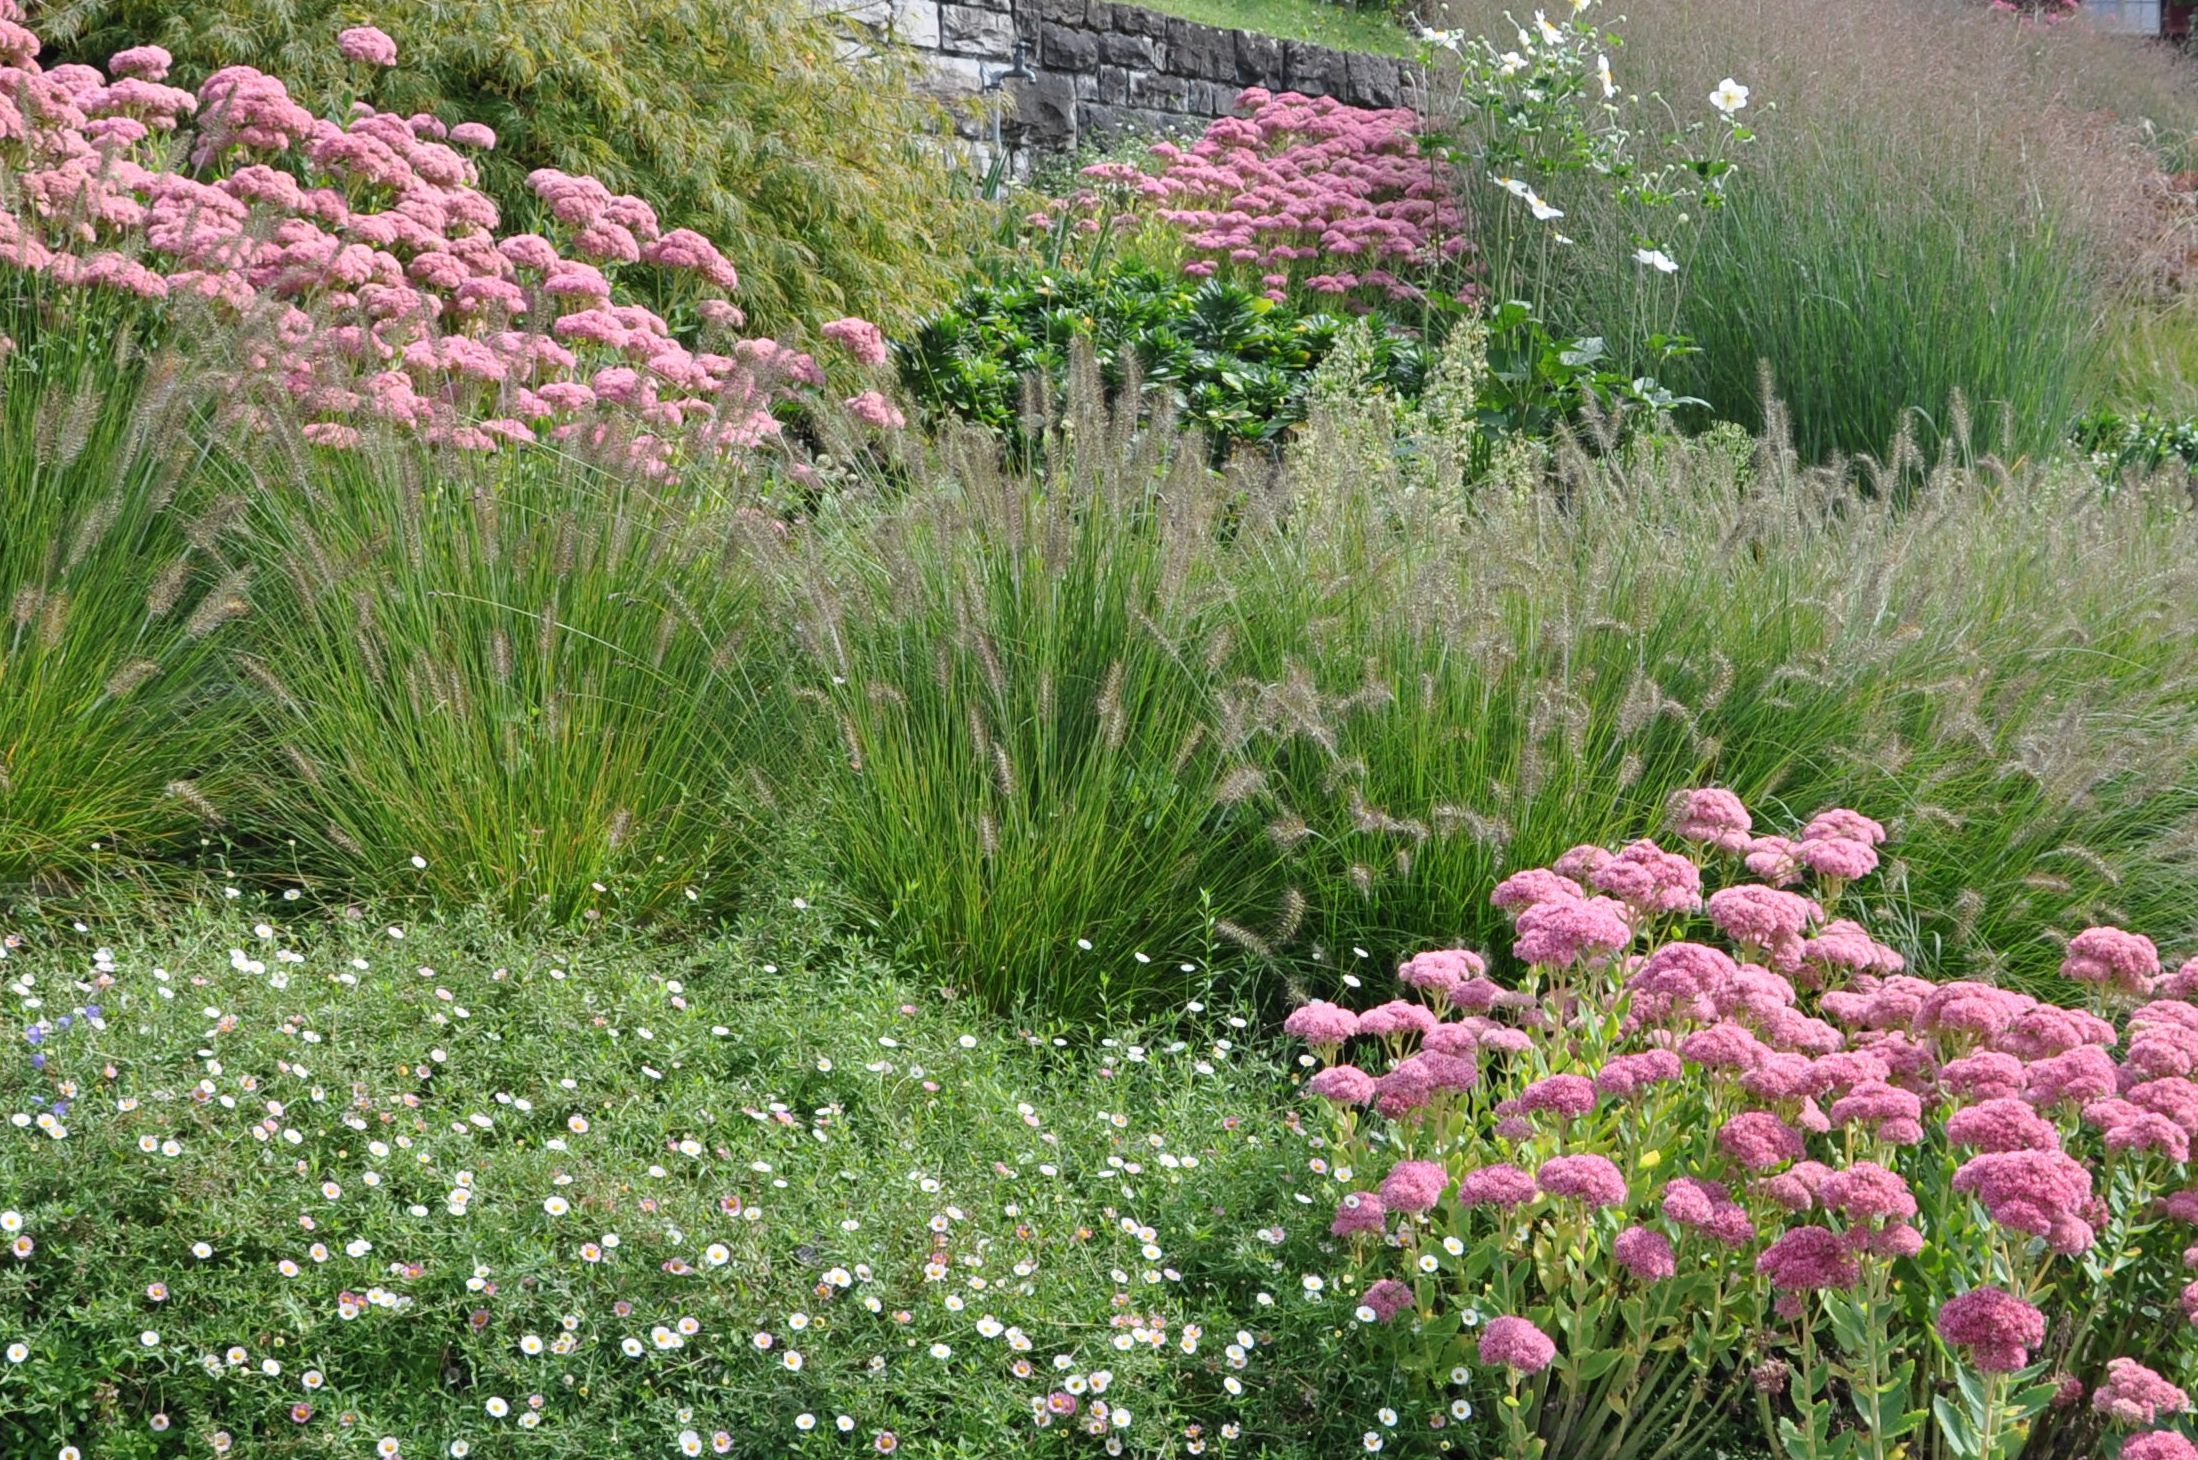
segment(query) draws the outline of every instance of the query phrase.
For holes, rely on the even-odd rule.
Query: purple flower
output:
[[[1898,1173],[1871,1161],[1857,1161],[1847,1168],[1827,1174],[1817,1186],[1816,1198],[1825,1208],[1855,1221],[1906,1220],[1917,1215],[1918,1205],[1906,1182]]]
[[[1676,792],[1667,808],[1667,815],[1674,834],[1684,840],[1708,845],[1732,854],[1746,853],[1751,845],[1752,818],[1740,799],[1732,791],[1716,788],[1700,788]]]
[[[1346,1041],[1359,1031],[1359,1019],[1352,1011],[1327,1001],[1315,999],[1294,1010],[1286,1017],[1283,1027],[1286,1033],[1317,1048],[1332,1048]]]
[[[2190,1407],[2186,1392],[2151,1369],[2126,1356],[2109,1360],[2107,1367],[2108,1379],[2093,1392],[2093,1407],[2113,1421],[2127,1426],[2152,1425],[2163,1414],[2181,1413]]]
[[[1769,1278],[1773,1288],[1785,1292],[1851,1288],[1861,1275],[1855,1257],[1838,1235],[1822,1227],[1804,1226],[1787,1230],[1758,1256],[1756,1271]]]
[[[1332,1066],[1318,1072],[1309,1079],[1306,1087],[1311,1093],[1340,1104],[1365,1105],[1374,1099],[1378,1088],[1375,1078],[1354,1066],[1345,1064]]]
[[[1676,1270],[1675,1254],[1669,1241],[1663,1234],[1649,1228],[1634,1226],[1622,1231],[1615,1240],[1613,1250],[1616,1261],[1630,1273],[1645,1282],[1655,1282],[1673,1276]]]
[[[2058,1128],[2038,1115],[2030,1105],[2017,1099],[1994,1098],[1957,1110],[1947,1120],[1945,1129],[1949,1143],[1994,1152],[2059,1149],[2060,1143]]]
[[[1760,1111],[1748,1111],[1735,1116],[1719,1129],[1716,1138],[1719,1147],[1735,1160],[1754,1171],[1764,1171],[1801,1158],[1805,1152],[1803,1138],[1775,1115]]]
[[[1553,1196],[1577,1199],[1594,1206],[1622,1206],[1627,1198],[1627,1184],[1621,1171],[1607,1158],[1596,1153],[1554,1157],[1543,1163],[1535,1178],[1541,1189]]]
[[[1676,1081],[1683,1076],[1683,1066],[1678,1056],[1670,1051],[1658,1049],[1613,1057],[1595,1074],[1594,1083],[1600,1093],[1621,1098],[1631,1098],[1654,1084]]]
[[[1516,1098],[1518,1109],[1528,1112],[1553,1112],[1567,1118],[1577,1117],[1592,1111],[1598,1099],[1594,1082],[1584,1076],[1565,1074],[1546,1077],[1525,1086]]]
[[[1424,1212],[1434,1207],[1449,1185],[1449,1174],[1439,1162],[1408,1160],[1394,1166],[1380,1184],[1380,1197],[1388,1210],[1410,1213]]]
[[[2060,972],[2074,980],[2110,986],[2135,994],[2144,994],[2162,971],[2157,949],[2150,939],[2113,927],[2092,927],[2072,938]]]
[[[347,29],[339,33],[337,40],[340,53],[349,60],[387,67],[397,63],[397,47],[394,40],[378,28],[366,26]]]
[[[1535,1179],[1516,1166],[1500,1163],[1477,1169],[1466,1174],[1459,1183],[1459,1200],[1466,1206],[1494,1205],[1508,1209],[1532,1200],[1536,1194]]]
[[[1951,1298],[1941,1308],[1936,1321],[1937,1331],[1948,1344],[1969,1349],[1971,1363],[1984,1373],[2011,1373],[2028,1365],[2029,1351],[2042,1343],[2046,1327],[2044,1315],[2033,1305],[1996,1288],[1980,1287]]]
[[[1358,1017],[1357,1031],[1361,1034],[1382,1037],[1394,1037],[1412,1034],[1425,1034],[1434,1028],[1438,1021],[1436,1015],[1424,1006],[1399,1000],[1392,1000],[1367,1011]]]
[[[1333,1236],[1347,1236],[1384,1230],[1386,1222],[1386,1207],[1379,1195],[1372,1192],[1355,1192],[1346,1196],[1339,1205],[1329,1230]]]
[[[1374,1312],[1378,1322],[1388,1322],[1399,1312],[1414,1305],[1414,1298],[1411,1288],[1396,1279],[1384,1278],[1375,1282],[1360,1297],[1361,1304]]]
[[[1553,1340],[1526,1318],[1503,1316],[1492,1320],[1485,1326],[1478,1344],[1478,1354],[1482,1364],[1507,1367],[1521,1374],[1529,1375],[1540,1372],[1552,1362],[1556,1352]]]

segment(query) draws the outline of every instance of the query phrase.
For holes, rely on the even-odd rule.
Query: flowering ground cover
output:
[[[829,940],[807,899],[779,899],[766,930],[672,948],[620,939],[533,947],[474,920],[323,919],[281,899],[208,897],[154,924],[138,913],[13,921],[1,967],[10,1035],[0,1101],[0,1452],[14,1457],[739,1455],[1097,1453],[1294,1453],[1326,1339],[1279,1357],[1277,1333],[1324,1334],[1347,1309],[1308,1308],[1275,1251],[1318,1230],[1286,1186],[1308,1180],[1306,1138],[1277,1118],[1289,1097],[1270,1045],[1243,1018],[1199,1005],[1164,1026],[1009,1026]]]

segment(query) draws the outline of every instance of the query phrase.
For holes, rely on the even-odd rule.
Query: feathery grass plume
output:
[[[146,657],[130,661],[119,668],[106,681],[104,692],[108,698],[117,699],[125,697],[159,673],[161,667],[158,661]]]
[[[1274,947],[1265,939],[1248,929],[1232,921],[1224,919],[1215,921],[1214,931],[1220,936],[1264,961],[1273,961],[1276,956]]]
[[[1223,806],[1236,806],[1259,796],[1265,788],[1265,773],[1256,766],[1240,765],[1229,768],[1217,783],[1213,795],[1215,804]]]
[[[175,781],[193,780],[212,805],[232,789],[239,719],[210,629],[234,616],[229,583],[210,596],[192,573],[192,516],[205,506],[187,469],[197,458],[190,443],[152,429],[178,409],[154,397],[155,386],[196,406],[164,351],[150,357],[115,348],[135,307],[123,299],[46,292],[32,275],[0,304],[0,332],[24,347],[0,353],[0,443],[0,523],[0,600],[8,609],[0,634],[0,746],[6,746],[8,788],[0,803],[0,899],[24,888],[75,887],[107,869],[163,877],[198,837],[200,815],[167,788]]]
[[[221,813],[195,782],[188,780],[171,781],[164,789],[166,794],[185,804],[206,826],[218,827],[225,824]]]
[[[1928,802],[1951,816],[1908,816],[1897,854],[1907,875],[1847,894],[1916,936],[1916,955],[1953,933],[1961,888],[2020,887],[1970,911],[1966,942],[2009,950],[2009,979],[2051,978],[2034,932],[2067,921],[2115,884],[2095,866],[2050,851],[2085,846],[2122,879],[2116,898],[2152,925],[2191,923],[2198,746],[2179,686],[2198,681],[2194,523],[2153,497],[2101,499],[2078,472],[2028,463],[2011,489],[1956,461],[1895,501],[1860,498],[1838,470],[1803,467],[1776,435],[1759,442],[1742,492],[1734,444],[1628,453],[1438,516],[1391,511],[1390,487],[1319,451],[1289,451],[1274,472],[1287,512],[1263,514],[1243,472],[1170,478],[1144,442],[1125,458],[1093,400],[1071,396],[1050,430],[1043,472],[987,467],[981,500],[942,458],[817,520],[803,571],[836,585],[827,652],[814,649],[864,774],[821,768],[826,843],[856,897],[990,1000],[1081,1008],[1098,994],[1072,960],[1041,952],[1087,936],[1111,946],[1196,947],[1200,925],[1165,889],[1184,860],[1237,927],[1269,927],[1286,888],[1305,897],[1304,928],[1279,958],[1316,989],[1337,976],[1299,948],[1501,942],[1502,916],[1484,902],[1498,876],[1639,823],[1677,787],[1725,784],[1757,808]],[[1015,763],[1021,797],[984,848],[966,808],[996,791],[997,766],[966,730],[974,709]],[[2026,747],[2049,781],[1995,779],[1988,767]],[[827,643],[821,612],[801,607],[799,639]],[[889,709],[868,686],[921,684]],[[1005,495],[1030,529],[1007,541]],[[1979,773],[1976,728],[2000,746]],[[1156,486],[1197,500],[1154,510]],[[2058,884],[2022,888],[2043,861]],[[1037,710],[1046,683],[1059,686],[1054,713]]]
[[[249,541],[259,561],[305,556],[311,540],[338,580],[313,596],[263,589],[250,650],[290,693],[255,706],[270,751],[250,821],[291,831],[308,875],[369,895],[384,892],[489,904],[518,919],[581,920],[608,895],[637,917],[688,907],[687,891],[733,866],[764,820],[746,794],[762,680],[743,652],[720,661],[718,646],[748,640],[765,592],[716,508],[666,496],[647,481],[546,452],[475,456],[386,440],[312,458],[320,498],[343,506],[330,514],[306,491],[270,493],[254,504]]]

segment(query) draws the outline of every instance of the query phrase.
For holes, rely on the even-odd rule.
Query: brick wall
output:
[[[1001,135],[1016,171],[1026,169],[1033,156],[1124,132],[1194,131],[1232,110],[1235,97],[1247,85],[1332,96],[1357,106],[1384,107],[1415,104],[1418,76],[1410,62],[1197,24],[1113,0],[860,0],[844,13],[919,54],[933,90],[952,100],[976,100],[987,95],[987,83],[1011,67],[1020,41],[1033,79],[1009,81],[996,88],[1007,100]],[[966,141],[989,161],[993,123],[981,110],[972,110],[959,125]]]

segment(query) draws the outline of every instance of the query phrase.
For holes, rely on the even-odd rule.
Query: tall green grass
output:
[[[800,636],[810,655],[795,671],[794,693],[813,708],[807,740],[842,752],[820,766],[816,810],[839,875],[924,961],[1000,1003],[1039,1001],[1075,1008],[1182,984],[1180,963],[1206,949],[1208,918],[1246,917],[1257,908],[1269,858],[1256,837],[1227,834],[1231,747],[1211,722],[1225,662],[1225,566],[1182,551],[1209,542],[1215,506],[1203,442],[1174,432],[1165,413],[1144,433],[1092,406],[1097,389],[1087,374],[1076,396],[1085,406],[1055,434],[1048,472],[1056,491],[1000,469],[991,440],[967,431],[950,436],[929,480],[905,495],[842,506],[799,549]]]
[[[349,895],[428,895],[443,903],[485,903],[516,917],[591,918],[614,905],[635,916],[704,897],[712,876],[740,863],[730,850],[752,793],[737,772],[760,697],[750,673],[764,599],[757,579],[741,569],[743,534],[763,530],[753,514],[670,498],[642,481],[540,451],[470,459],[391,440],[346,453],[290,445],[290,471],[259,482],[249,524],[268,606],[231,663],[255,710],[255,736],[238,748],[259,770],[254,811],[262,832],[284,840],[261,855]]]
[[[68,888],[97,871],[151,871],[219,822],[236,776],[240,721],[223,672],[225,648],[237,638],[255,597],[250,569],[233,542],[240,501],[201,492],[193,470],[195,401],[180,360],[165,354],[146,360],[128,318],[95,308],[63,329],[28,329],[51,302],[35,299],[0,319],[0,514],[0,778],[0,894]]]
[[[830,486],[783,526],[742,508],[751,482],[697,471],[673,490],[543,450],[478,457],[395,440],[337,453],[303,446],[275,412],[257,438],[202,405],[164,410],[159,367],[138,400],[12,374],[1,588],[20,611],[7,638],[5,853],[16,881],[175,865],[212,818],[235,872],[344,899],[489,907],[558,923],[732,900],[756,859],[820,853],[860,913],[942,982],[1065,1014],[1180,997],[1190,965],[1239,964],[1278,997],[1435,944],[1504,942],[1486,894],[1500,874],[1642,826],[1679,786],[1730,785],[1773,825],[1850,803],[1894,825],[1888,867],[1863,893],[1928,971],[2047,978],[2067,934],[2094,920],[2142,927],[2173,950],[2198,936],[2198,530],[2177,489],[2100,492],[2080,468],[2005,467],[1960,441],[1934,466],[1902,438],[1868,493],[1842,468],[1806,469],[1778,414],[1752,449],[1645,433],[1459,488],[1470,413],[1396,411],[1325,373],[1301,437],[1223,468],[1169,420],[1109,410],[1087,357],[1020,471],[975,433],[912,438],[878,457],[836,451]]]
[[[829,709],[813,736],[844,739],[821,799],[822,836],[848,885],[926,961],[966,974],[1002,1003],[1157,995],[1208,938],[1271,974],[1315,987],[1430,944],[1499,945],[1506,930],[1485,896],[1500,874],[1649,822],[1676,787],[1728,784],[1775,824],[1852,803],[1896,827],[1890,864],[1866,894],[1931,971],[2048,978],[2066,936],[2092,920],[2127,921],[2171,942],[2198,932],[2189,879],[2198,801],[2198,633],[2190,612],[2192,524],[2142,492],[2104,503],[2079,472],[1937,469],[1899,506],[1858,500],[1839,472],[1802,470],[1776,435],[1748,462],[1721,444],[1661,446],[1599,461],[1568,453],[1559,481],[1447,512],[1403,492],[1395,442],[1353,420],[1322,419],[1282,466],[1223,477],[1167,460],[1087,400],[1056,438],[1047,472],[1019,482],[950,462],[904,496],[820,525],[808,550],[819,615],[811,680]]]
[[[1744,119],[1758,139],[1738,151],[1724,209],[1698,210],[1669,243],[1680,264],[1677,318],[1657,315],[1653,327],[1684,332],[1700,352],[1660,375],[1709,403],[1715,415],[1760,429],[1773,393],[1789,411],[1795,441],[1809,460],[1882,451],[1909,415],[1928,448],[1950,436],[1955,398],[1971,402],[1977,445],[2012,456],[2050,450],[2074,414],[2111,388],[2105,326],[2127,308],[2165,225],[2147,192],[2161,166],[2183,166],[2198,125],[2198,86],[2181,55],[2084,25],[2028,26],[1965,0],[1898,0],[1860,9],[1786,0],[1652,0],[1626,9],[1614,65],[1618,85],[1675,128],[1709,116],[1707,92],[1728,75],[1753,88]],[[1560,198],[1579,249],[1518,255],[1494,282],[1504,296],[1543,298],[1563,331],[1610,336],[1640,358],[1641,281],[1628,271],[1628,221],[1587,187],[1572,187]],[[1498,0],[1445,0],[1442,23],[1509,32]]]

